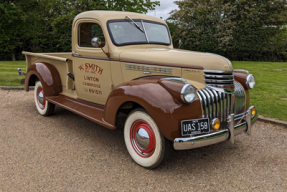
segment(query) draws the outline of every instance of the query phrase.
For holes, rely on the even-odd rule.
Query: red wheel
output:
[[[36,107],[38,111],[41,115],[46,116],[51,115],[54,111],[55,105],[51,103],[48,102],[45,98],[44,90],[43,89],[42,85],[40,81],[36,82],[34,93],[34,96]]]
[[[147,114],[144,110],[138,109],[131,112],[128,117],[125,123],[124,132],[124,137],[126,146],[129,153],[135,162],[144,167],[151,169],[157,167],[162,161],[165,155],[166,148],[165,147],[165,139],[159,130],[156,124],[149,114]]]
[[[155,136],[153,131],[149,124],[143,120],[136,120],[132,125],[130,131],[130,138],[131,144],[136,152],[142,157],[150,157],[153,153],[155,149]]]

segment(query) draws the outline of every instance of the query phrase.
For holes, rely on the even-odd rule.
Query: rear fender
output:
[[[29,85],[30,86],[36,85],[35,84],[36,79],[39,79],[41,81],[44,91],[44,96],[55,96],[60,95],[58,94],[62,92],[62,86],[60,76],[56,68],[52,65],[45,63],[34,63],[29,67],[25,80],[25,89],[28,93],[29,89]]]

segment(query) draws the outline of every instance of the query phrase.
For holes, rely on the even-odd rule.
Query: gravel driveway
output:
[[[8,91],[0,90],[0,191],[141,191],[263,191],[287,191],[287,129],[283,127],[257,122],[250,138],[245,134],[237,136],[233,146],[228,142],[188,151],[174,151],[167,162],[155,170],[147,170],[135,164],[130,157],[125,147],[122,130],[109,130],[61,108],[56,108],[55,115],[48,117],[42,117],[36,110],[33,98],[33,92],[15,91]]]

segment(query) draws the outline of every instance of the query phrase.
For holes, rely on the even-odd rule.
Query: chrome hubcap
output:
[[[38,100],[41,105],[44,105],[44,96],[41,90],[38,94]]]
[[[131,125],[130,136],[132,146],[136,153],[140,156],[144,158],[148,158],[149,157],[154,153],[156,145],[156,141],[154,133],[152,129],[148,123],[143,120],[139,119],[140,120],[137,120]]]
[[[136,132],[135,137],[135,139],[139,147],[143,149],[147,149],[148,148],[150,144],[150,140],[148,132],[143,128],[139,128]]]

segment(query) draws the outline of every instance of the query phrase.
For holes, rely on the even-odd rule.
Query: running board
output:
[[[60,96],[53,96],[45,97],[46,100],[54,104],[66,109],[79,115],[90,120],[107,128],[111,129],[115,129],[115,126],[112,125],[108,123],[103,120],[104,108],[104,106],[101,106],[93,103],[87,102],[79,99],[75,99],[62,95],[58,95]]]

